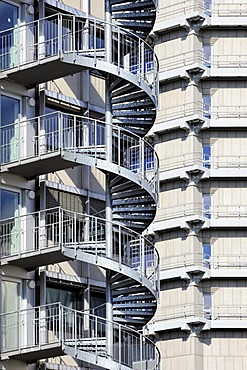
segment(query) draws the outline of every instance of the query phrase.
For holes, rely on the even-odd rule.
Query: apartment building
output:
[[[159,61],[159,79],[160,87],[158,115],[155,124],[151,130],[160,162],[160,182],[159,207],[154,223],[148,230],[153,233],[160,256],[160,278],[161,282],[160,301],[157,312],[149,327],[150,333],[155,334],[156,342],[160,350],[162,369],[210,370],[223,369],[231,370],[247,368],[246,346],[247,342],[247,301],[246,278],[247,274],[246,229],[247,202],[246,179],[246,142],[246,60],[246,29],[247,1],[229,1],[206,0],[184,1],[170,1],[160,0],[156,23],[151,36]]]
[[[156,3],[152,0],[130,2],[123,0],[65,0],[5,0],[0,2],[0,254],[0,323],[1,329],[0,352],[0,370],[6,370],[145,369],[158,369],[160,361],[159,352],[147,330],[143,330],[156,311],[158,298],[158,254],[153,241],[145,232],[155,217],[158,191],[158,158],[150,142],[144,138],[154,124],[158,97],[157,61],[152,47],[145,40],[152,30],[156,17]]]

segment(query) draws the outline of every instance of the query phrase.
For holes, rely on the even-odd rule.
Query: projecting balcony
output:
[[[246,26],[247,18],[247,4],[239,0],[236,2],[223,2],[218,0],[218,1],[212,4],[211,16],[210,20],[209,25],[214,26],[222,26],[233,27]]]
[[[118,271],[120,268],[122,273],[126,272],[127,276],[132,276],[138,280],[147,279],[147,286],[155,285],[155,290],[158,279],[158,255],[154,246],[150,241],[143,236],[122,225],[116,223],[112,223],[113,232],[112,238],[113,242],[112,259],[106,257],[106,237],[109,224],[106,220],[84,214],[72,212],[58,208],[55,208],[37,212],[0,221],[0,227],[1,265],[8,264],[25,268],[31,270],[37,267],[60,262],[77,258],[82,261],[94,264],[101,263],[101,266]]]
[[[158,113],[156,122],[151,131],[153,133],[159,133],[176,129],[182,129],[188,132],[191,128],[198,130],[210,128],[220,128],[224,129],[233,128],[247,128],[247,109],[244,104],[242,105],[238,105],[218,106],[214,104],[207,106],[200,101],[193,102],[163,109]],[[229,98],[229,102],[231,102],[230,97]]]
[[[208,127],[208,122],[210,117],[208,112],[203,107],[202,101],[197,101],[193,102],[189,102],[184,104],[178,104],[175,106],[160,110],[158,113],[155,125],[152,127],[151,132],[154,133],[158,133],[176,129],[183,129],[189,131],[192,126],[199,128],[204,128]]]
[[[193,153],[185,154],[160,160],[160,174],[159,178],[161,182],[164,181],[177,178],[188,180],[193,176],[199,176],[198,179],[201,180],[211,178],[247,178],[247,155],[219,155],[221,156],[206,155],[199,152],[195,152]]]
[[[203,76],[209,65],[209,61],[210,57],[204,51],[198,50],[191,50],[187,52],[183,52],[164,58],[160,58],[160,67],[159,80],[161,83],[166,81],[180,78],[185,79],[189,79],[199,77],[199,78]]]
[[[226,204],[211,206],[200,202],[186,203],[186,204],[174,206],[175,207],[164,207],[159,210],[158,211],[152,227],[149,228],[150,232],[158,232],[164,230],[180,228],[197,232],[201,229],[214,228],[246,228],[247,216],[247,205],[226,205]]]
[[[245,278],[247,274],[247,255],[241,254],[236,255],[228,254],[223,254],[207,255],[203,253],[184,253],[186,254],[175,255],[165,258],[163,258],[160,267],[160,281],[178,278],[180,279],[191,280],[192,276],[200,275],[200,279],[217,278]]]
[[[163,32],[167,30],[181,27],[186,28],[190,28],[190,22],[203,23],[207,17],[211,14],[210,8],[211,8],[211,0],[192,0],[186,1],[184,0],[170,5],[164,6],[161,5],[160,10],[158,14],[156,23],[153,30],[155,32]]]
[[[236,306],[234,305],[215,305],[211,307],[206,307],[202,304],[197,304],[190,303],[184,304],[175,305],[159,309],[149,325],[149,332],[161,332],[167,330],[179,329],[187,331],[190,331],[192,326],[200,326],[201,330],[218,329],[247,329],[247,306],[241,305]]]
[[[0,127],[0,172],[7,172],[33,179],[35,176],[81,165],[96,166],[103,170],[109,171],[130,179],[146,188],[152,189],[151,192],[156,193],[156,184],[158,164],[157,156],[150,144],[133,133],[118,126],[108,125],[102,121],[59,112],[53,113],[24,120],[20,119],[12,124]],[[112,136],[112,147],[106,149],[105,143],[107,132]],[[107,150],[110,154],[107,159]]]
[[[184,0],[171,5],[164,6],[160,8],[160,13],[158,14],[157,21],[154,27],[154,32],[163,32],[167,30],[179,28],[189,28],[191,23],[195,23],[201,27],[216,26],[234,27],[245,26],[247,21],[247,4],[240,1],[229,3],[231,2],[224,2],[220,1],[212,2],[212,0],[192,0],[188,1]]]
[[[1,314],[2,335],[1,350],[1,360],[15,359],[29,362],[31,353],[32,361],[50,357],[65,355],[67,354],[76,359],[82,360],[105,369],[115,369],[120,368],[124,370],[137,369],[142,369],[158,370],[159,356],[159,352],[154,343],[142,334],[130,329],[125,326],[82,311],[82,312],[63,306],[59,303],[56,303],[48,305],[35,307],[30,309],[22,310]],[[106,337],[109,330],[109,326],[111,326],[112,333],[110,349],[107,345]]]
[[[196,80],[207,78],[228,78],[245,77],[247,74],[247,55],[240,53],[237,55],[236,53],[227,55],[220,54],[213,55],[214,50],[208,49],[208,52],[197,49],[184,52],[160,59],[160,70],[159,79],[161,83],[176,79]]]

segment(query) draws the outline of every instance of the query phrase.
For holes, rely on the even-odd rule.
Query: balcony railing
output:
[[[112,147],[107,149],[111,154],[111,162],[120,166],[126,168],[143,177],[149,182],[151,186],[155,186],[158,168],[158,159],[154,150],[151,145],[133,133],[118,126],[108,125],[105,122],[80,116],[60,112],[56,112],[24,120],[19,119],[17,122],[4,126],[0,127],[0,162],[4,164],[20,162],[26,159],[38,160],[43,156],[55,153],[61,154],[66,150],[74,153],[75,159],[78,152],[95,158],[106,159],[106,153],[105,138],[107,129],[111,130],[112,134]]]
[[[207,11],[207,4],[210,4],[210,0],[209,1],[195,0],[186,1],[184,0],[171,5],[165,6],[159,8],[158,21],[159,22],[178,17],[192,13],[198,12],[203,13]]]
[[[161,160],[160,161],[160,172],[164,172],[183,168],[185,169],[192,166],[203,167],[206,169],[232,169],[230,168],[237,169],[243,169],[247,168],[247,155],[229,155],[211,156],[203,154],[199,152],[194,152],[192,153],[186,154],[178,156],[175,156]]]
[[[42,358],[42,350],[48,347],[70,347],[76,359],[79,350],[90,352],[95,356],[96,360],[101,357],[110,359],[118,363],[120,368],[123,365],[130,367],[128,368],[145,367],[147,362],[150,369],[158,369],[159,357],[159,353],[153,342],[143,335],[120,324],[110,322],[103,318],[62,306],[59,302],[29,309],[10,312],[1,315],[2,331],[1,353],[6,355],[10,353],[17,355],[26,351],[40,351],[40,358]],[[106,333],[108,324],[112,327],[112,333],[111,352],[114,358],[109,358],[108,351],[106,344]]]
[[[174,320],[189,319],[194,318],[192,317],[211,320],[247,320],[247,305],[237,305],[239,306],[231,305],[215,305],[211,307],[205,306],[202,304],[184,303],[186,304],[182,304],[170,306],[164,308],[160,308],[152,321],[154,323],[162,321]]]
[[[160,71],[167,71],[178,68],[187,67],[193,64],[206,64],[210,63],[210,57],[208,54],[201,50],[190,50],[190,51],[174,55],[170,57],[162,58],[159,61]]]
[[[175,105],[177,106],[161,109],[158,113],[156,123],[159,123],[172,120],[185,118],[196,115],[199,116],[203,117],[203,105],[201,101],[194,101],[196,102],[191,102],[183,104]]]
[[[212,10],[212,14],[213,16],[224,17],[246,17],[247,15],[247,3],[241,2],[242,1],[235,2],[229,3],[231,2],[220,2],[220,0],[217,4],[217,2],[213,4]]]
[[[58,208],[54,208],[0,221],[0,230],[1,258],[24,258],[38,254],[42,260],[41,254],[48,253],[55,249],[61,249],[61,254],[65,248],[77,250],[78,247],[83,251],[96,257],[101,256],[106,257],[106,236],[109,224],[106,220],[84,214],[69,211]],[[112,224],[113,234],[112,240],[113,246],[112,255],[112,259],[121,265],[125,265],[130,267],[149,279],[155,287],[158,282],[158,255],[154,246],[149,240],[128,228],[119,224]]]
[[[235,220],[247,217],[247,205],[221,205],[213,206],[205,205],[200,202],[195,202],[193,203],[189,203],[172,207],[167,207],[159,211],[158,212],[155,221],[162,221],[174,219],[178,218],[189,217],[191,216],[196,217],[200,216],[206,219],[231,219]]]
[[[71,54],[74,61],[77,55],[81,55],[94,60],[95,66],[97,60],[107,61],[104,47],[105,29],[110,26],[112,32],[111,63],[117,67],[136,75],[140,80],[144,80],[153,86],[155,93],[157,90],[157,59],[152,48],[146,42],[139,38],[133,33],[122,29],[115,25],[110,25],[102,21],[94,19],[77,17],[72,15],[57,14],[9,29],[0,32],[0,45],[2,45],[0,52],[0,70],[7,70],[13,68],[19,68],[29,64],[52,58],[59,58],[66,54]]]
[[[200,267],[219,270],[217,269],[247,269],[247,257],[244,253],[238,254],[217,254],[212,256],[201,253],[185,253],[187,254],[174,255],[167,257],[163,258],[160,267],[160,272],[179,268],[183,268]]]

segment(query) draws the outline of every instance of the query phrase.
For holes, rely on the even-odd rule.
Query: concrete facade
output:
[[[205,370],[223,368],[230,370],[246,368],[246,322],[247,317],[246,292],[247,257],[246,250],[246,168],[246,58],[245,54],[247,2],[192,1],[186,2],[160,0],[158,17],[153,31],[153,41],[160,65],[160,95],[158,116],[152,131],[160,161],[160,203],[152,229],[161,258],[160,269],[161,289],[159,306],[149,330],[154,333],[161,352],[161,369]]]

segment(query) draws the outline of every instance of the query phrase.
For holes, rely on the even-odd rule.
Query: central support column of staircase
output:
[[[106,334],[106,347],[107,353],[110,358],[113,358],[113,349],[112,345],[113,341],[113,303],[112,299],[111,276],[112,274],[109,268],[106,272],[106,317],[107,321]],[[108,74],[105,80],[105,116],[106,124],[105,131],[106,153],[106,158],[110,163],[112,160],[112,107],[109,87],[110,83],[110,74]],[[113,235],[112,228],[112,203],[110,187],[111,178],[111,174],[109,171],[106,175],[106,223],[106,257],[111,260],[113,255],[113,248],[112,239]],[[106,61],[111,64],[112,60],[112,46],[111,13],[111,7],[110,0],[105,0],[105,18],[106,24],[105,35],[105,39]]]

